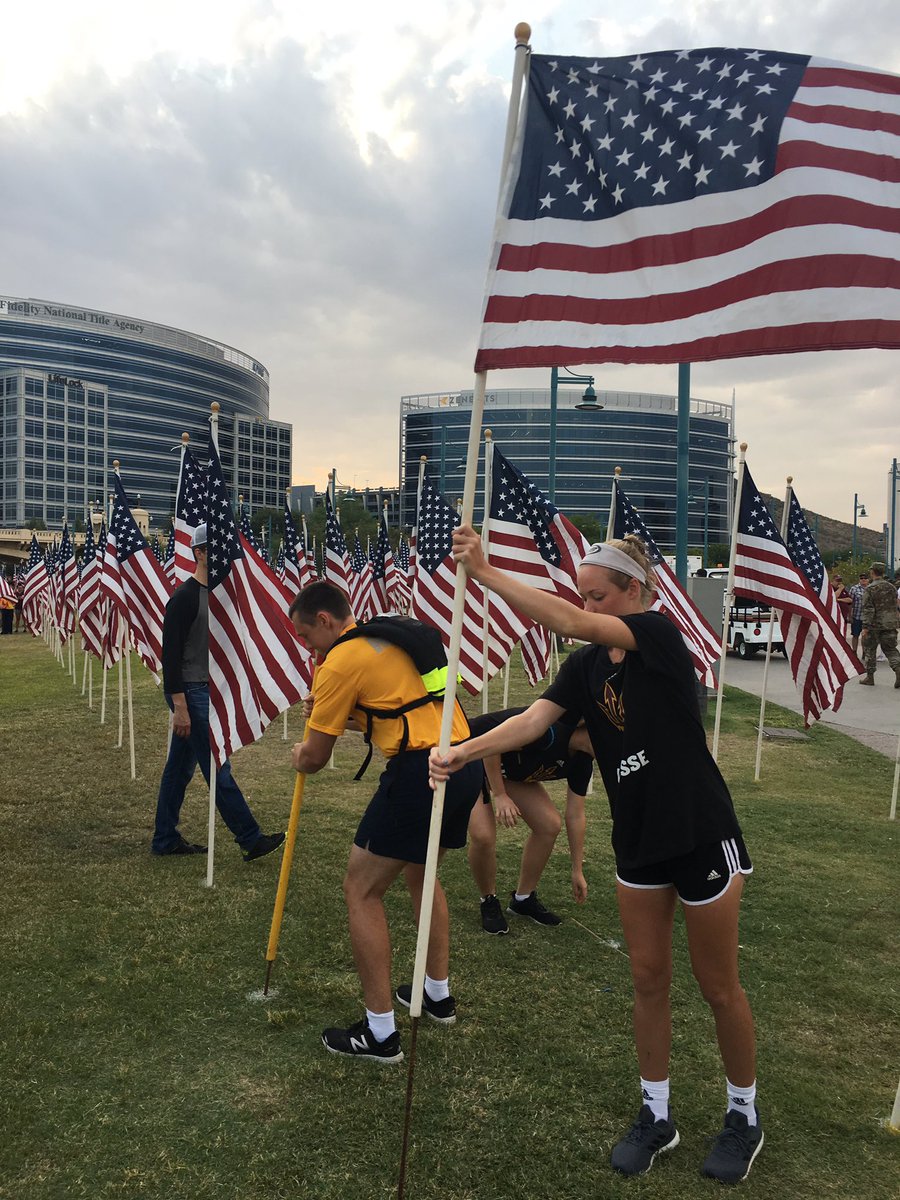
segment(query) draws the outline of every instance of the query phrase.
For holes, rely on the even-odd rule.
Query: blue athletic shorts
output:
[[[354,844],[377,855],[419,864],[425,863],[434,792],[428,782],[428,750],[401,752],[389,760],[380,778],[377,790],[365,811],[354,838]],[[465,846],[470,812],[481,791],[483,772],[481,760],[467,764],[452,775],[446,785],[440,839],[441,848],[454,849]]]

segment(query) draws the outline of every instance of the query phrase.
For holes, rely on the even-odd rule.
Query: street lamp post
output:
[[[558,388],[560,380],[559,368],[553,366],[551,370],[550,403],[549,460],[548,469],[548,499],[555,504]],[[566,374],[562,376],[562,383],[587,385],[580,404],[575,407],[583,411],[599,411],[603,406],[599,404],[593,387],[594,377],[574,374],[564,367]]]
[[[896,571],[896,531],[897,509],[898,467],[898,461],[895,457],[892,462],[891,474],[890,537],[890,569],[893,575]]]
[[[858,517],[863,517],[867,516],[866,510],[864,504],[858,501],[858,493],[854,493],[854,500],[853,532],[852,539],[852,559],[856,560],[857,544],[857,525]]]

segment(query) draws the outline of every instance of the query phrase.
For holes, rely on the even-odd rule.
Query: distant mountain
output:
[[[833,552],[849,556],[853,543],[853,522],[845,522],[804,509],[804,516],[813,532],[821,554]],[[857,557],[875,559],[884,559],[885,549],[883,534],[863,527],[858,524],[856,534]],[[783,500],[763,492],[763,498],[780,530],[783,508]]]

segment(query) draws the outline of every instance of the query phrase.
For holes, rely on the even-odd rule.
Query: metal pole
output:
[[[550,418],[548,464],[548,499],[555,504],[557,428],[558,374],[558,367],[551,367],[550,399]]]
[[[705,501],[704,524],[704,537],[703,568],[708,570],[709,524],[710,488],[710,480],[707,475],[705,482]]]
[[[896,456],[892,462],[891,476],[892,484],[891,490],[890,565],[892,573],[896,572],[896,514],[898,463]]]
[[[676,476],[676,575],[682,586],[686,586],[687,574],[688,507],[689,441],[690,405],[690,363],[678,364],[677,464]]]
[[[856,556],[857,532],[858,495],[858,493],[854,493],[854,507],[851,557],[855,562]]]

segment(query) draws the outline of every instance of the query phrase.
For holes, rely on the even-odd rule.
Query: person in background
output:
[[[864,593],[869,581],[870,577],[868,572],[864,571],[859,573],[858,582],[850,587],[849,592],[852,601],[850,626],[851,636],[851,646],[853,653],[857,653],[862,627],[862,610]]]
[[[832,578],[831,585],[840,612],[844,619],[845,630],[849,632],[852,606],[852,597],[850,593],[844,586],[842,575],[835,573]]]
[[[152,852],[159,856],[206,854],[207,847],[184,840],[177,827],[187,787],[199,763],[204,778],[209,784],[211,758],[209,730],[209,638],[207,577],[207,525],[202,523],[194,530],[191,543],[196,562],[195,575],[177,587],[168,601],[164,618],[162,658],[164,694],[173,715],[173,735],[159,790]],[[228,759],[216,769],[216,807],[248,862],[270,853],[284,842],[285,833],[263,834],[232,774]]]
[[[900,689],[900,652],[897,647],[898,639],[898,614],[897,595],[893,586],[885,577],[885,563],[875,562],[870,567],[871,581],[865,591],[862,610],[862,642],[866,675],[859,681],[861,685],[874,686],[878,648],[882,650],[895,674],[895,688]]]
[[[483,931],[502,936],[510,930],[496,894],[496,848],[498,824],[513,829],[521,816],[530,831],[522,855],[517,887],[511,894],[506,911],[548,927],[558,926],[563,919],[546,908],[537,895],[537,886],[552,852],[561,827],[561,816],[543,784],[553,780],[567,780],[567,791],[565,819],[571,863],[572,891],[576,903],[583,904],[588,894],[583,869],[585,821],[585,798],[592,775],[593,762],[584,730],[576,731],[577,719],[564,717],[532,744],[500,755],[488,755],[483,761],[486,783],[482,801],[474,806],[469,824],[469,866],[481,897],[480,908]],[[472,737],[477,737],[525,709],[513,708],[469,718]],[[575,747],[579,739],[586,744],[581,750]]]

